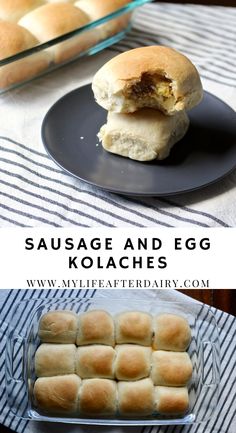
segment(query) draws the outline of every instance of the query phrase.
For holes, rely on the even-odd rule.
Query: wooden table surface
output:
[[[226,289],[187,289],[183,290],[179,290],[179,291],[191,297],[209,305],[233,315],[236,316],[236,289],[232,290]]]
[[[236,316],[236,290],[221,289],[217,290],[209,289],[187,289],[185,290],[178,290],[181,292],[191,297],[209,305],[213,306],[226,312],[232,314]],[[0,433],[12,433],[12,430],[0,425]]]

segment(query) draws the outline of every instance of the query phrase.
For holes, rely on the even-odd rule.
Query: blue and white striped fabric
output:
[[[182,426],[148,427],[132,427],[128,428],[122,427],[113,428],[103,427],[93,427],[93,433],[130,433],[131,431],[135,433],[234,433],[236,428],[236,422],[235,418],[236,410],[236,388],[235,365],[236,341],[236,318],[221,311],[211,308],[212,312],[215,316],[219,330],[221,359],[221,380],[219,396],[219,401],[215,415],[207,422],[194,425]],[[34,298],[47,298],[45,299],[68,297],[74,298],[83,297],[101,297],[110,298],[114,297],[114,290],[95,291],[89,290],[43,290],[0,290],[0,297],[0,407],[0,423],[19,433],[91,433],[91,427],[37,422],[22,420],[14,416],[10,410],[7,401],[5,391],[5,369],[4,371],[5,357],[6,333],[13,308],[19,301],[30,299],[31,301],[30,305],[26,307],[18,324],[17,329],[22,330],[27,319],[31,311]],[[140,291],[132,290],[121,291],[120,293],[116,290],[115,296],[122,298],[123,295],[126,298],[149,300],[176,301],[185,306],[186,310],[193,307],[193,300],[173,290],[144,290]],[[21,362],[15,367],[20,368]],[[18,372],[14,371],[16,378]]]
[[[140,198],[124,197],[106,192],[73,178],[59,169],[46,154],[41,141],[40,130],[43,117],[53,103],[69,91],[91,81],[93,75],[104,62],[119,52],[135,47],[152,44],[165,44],[180,50],[192,59],[200,71],[204,88],[222,99],[236,109],[236,8],[211,7],[188,5],[158,4],[146,4],[135,12],[133,29],[127,37],[110,49],[89,58],[83,59],[0,97],[0,184],[0,226],[79,226],[83,227],[102,226],[115,227],[119,226],[138,227],[158,226],[171,227],[189,226],[212,227],[223,227],[234,226],[236,221],[236,175],[235,171],[222,181],[205,189],[172,198]]]

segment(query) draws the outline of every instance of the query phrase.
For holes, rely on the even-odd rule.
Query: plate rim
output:
[[[93,181],[84,178],[72,172],[55,159],[55,158],[50,152],[47,146],[45,136],[45,125],[50,114],[54,109],[57,105],[67,98],[72,94],[82,89],[87,88],[91,89],[91,81],[70,91],[61,97],[56,101],[53,104],[49,109],[44,116],[41,126],[41,139],[45,150],[48,156],[52,159],[55,164],[59,167],[67,174],[89,185],[94,186],[103,190],[104,191],[119,195],[129,196],[144,197],[160,197],[175,196],[183,194],[189,193],[209,187],[221,181],[226,177],[230,175],[236,168],[236,159],[233,167],[219,177],[210,181],[204,182],[197,186],[191,188],[181,189],[180,191],[168,192],[149,192],[141,193],[129,191],[130,192],[119,190],[113,187],[108,188]],[[233,108],[217,96],[208,91],[204,90],[204,94],[209,95],[221,103],[223,103],[229,109],[234,112]]]

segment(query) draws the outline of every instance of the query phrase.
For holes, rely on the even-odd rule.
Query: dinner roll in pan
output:
[[[78,328],[76,343],[78,345],[98,344],[102,344],[114,346],[115,344],[114,324],[112,316],[107,312],[103,310],[90,310],[90,311],[83,313],[79,315]]]
[[[78,323],[78,316],[74,312],[70,311],[57,310],[55,311],[50,311],[42,316],[40,320],[39,325],[38,335],[42,342],[53,343],[75,343]]]
[[[0,67],[0,88],[7,88],[10,86],[34,77],[39,73],[45,70],[49,66],[51,59],[50,54],[43,51],[27,56],[12,63],[7,64]],[[4,59],[19,53],[35,46],[39,43],[37,40],[29,31],[14,23],[5,21],[0,21],[0,60]]]
[[[37,377],[62,375],[75,373],[75,366],[76,346],[73,344],[54,344],[44,343],[39,346],[36,352],[35,357],[35,369]]]
[[[125,417],[138,417],[147,416],[152,414],[154,410],[154,388],[152,380],[150,378],[147,378],[132,382],[124,381],[118,381],[118,409],[120,414]]]
[[[83,11],[69,3],[48,3],[32,11],[25,15],[20,19],[19,24],[27,29],[42,43],[47,42],[53,39],[69,32],[77,29],[89,23],[89,18]],[[61,63],[77,55],[95,43],[97,39],[96,32],[91,30],[78,35],[76,35],[65,41],[56,44],[47,49],[52,53],[55,64],[56,63]]]
[[[78,409],[78,403],[79,389],[81,384],[81,380],[78,376],[74,374],[59,376],[38,378],[34,385],[34,399],[36,404],[38,408],[48,413],[52,413],[62,415],[73,415],[77,413]]]
[[[123,7],[127,4],[130,3],[130,0],[111,0],[113,1],[107,0],[78,0],[76,1],[75,1],[74,5],[82,10],[90,17],[91,21],[94,21],[99,19]]]
[[[144,378],[149,376],[151,365],[151,355],[152,351],[151,348],[143,346],[132,344],[124,344],[122,345],[117,345],[115,348],[116,352],[115,369],[115,375],[116,379],[121,380],[136,380]]]
[[[115,317],[116,335],[116,343],[120,344],[127,343],[134,343],[146,346],[150,346],[152,339],[152,317],[147,313],[136,311],[130,311],[121,313]]]
[[[0,19],[11,22],[13,22],[17,23],[20,18],[27,13],[41,6],[47,2],[43,0],[0,0]]]
[[[91,21],[95,21],[123,7],[131,1],[129,0],[79,0],[74,3],[74,5],[84,11]],[[125,28],[128,24],[130,18],[130,14],[128,13],[113,19],[106,23],[100,25],[97,30],[100,34],[100,39],[104,39],[120,31]]]
[[[155,386],[155,411],[160,414],[167,415],[181,415],[187,412],[189,405],[189,398],[188,391],[186,387],[173,387],[159,386]]]
[[[163,112],[164,114],[171,115],[183,110],[189,110],[201,101],[203,94],[202,86],[198,72],[190,60],[185,56],[179,52],[171,48],[163,46],[149,46],[137,48],[121,53],[113,58],[100,68],[93,78],[92,87],[97,103],[107,110],[119,113],[128,113],[133,112],[143,107],[154,108]]]
[[[114,378],[114,361],[116,354],[115,350],[110,346],[94,344],[89,346],[82,346],[77,348],[75,364],[76,372],[81,378],[93,378],[97,377],[106,378]]]
[[[187,384],[191,377],[192,373],[192,364],[188,354],[185,352],[174,352],[168,351],[158,350],[152,352],[152,362],[151,377],[155,385],[178,386],[183,386]]]
[[[46,0],[48,4],[49,3],[73,3],[76,1],[74,0]]]
[[[172,314],[165,313],[154,317],[153,322],[154,331],[153,344],[153,348],[156,350],[184,351],[186,350],[190,343],[191,337],[191,331],[189,325],[187,321],[184,317]]]
[[[93,379],[84,379],[81,386],[79,398],[79,411],[82,415],[93,416],[114,416],[116,412],[117,404],[117,385],[115,381],[108,379],[95,378]]]

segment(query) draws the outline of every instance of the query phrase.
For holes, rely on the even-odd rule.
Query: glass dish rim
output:
[[[149,3],[154,0],[131,0],[128,4],[105,16],[76,29],[43,43],[39,43],[39,44],[33,47],[12,55],[0,60],[0,67],[6,65],[10,64],[16,61],[34,54],[40,52],[45,49],[51,47],[72,37],[93,29],[95,29],[100,25],[110,21],[114,18],[129,12],[136,8],[136,7],[144,5],[145,3]]]

